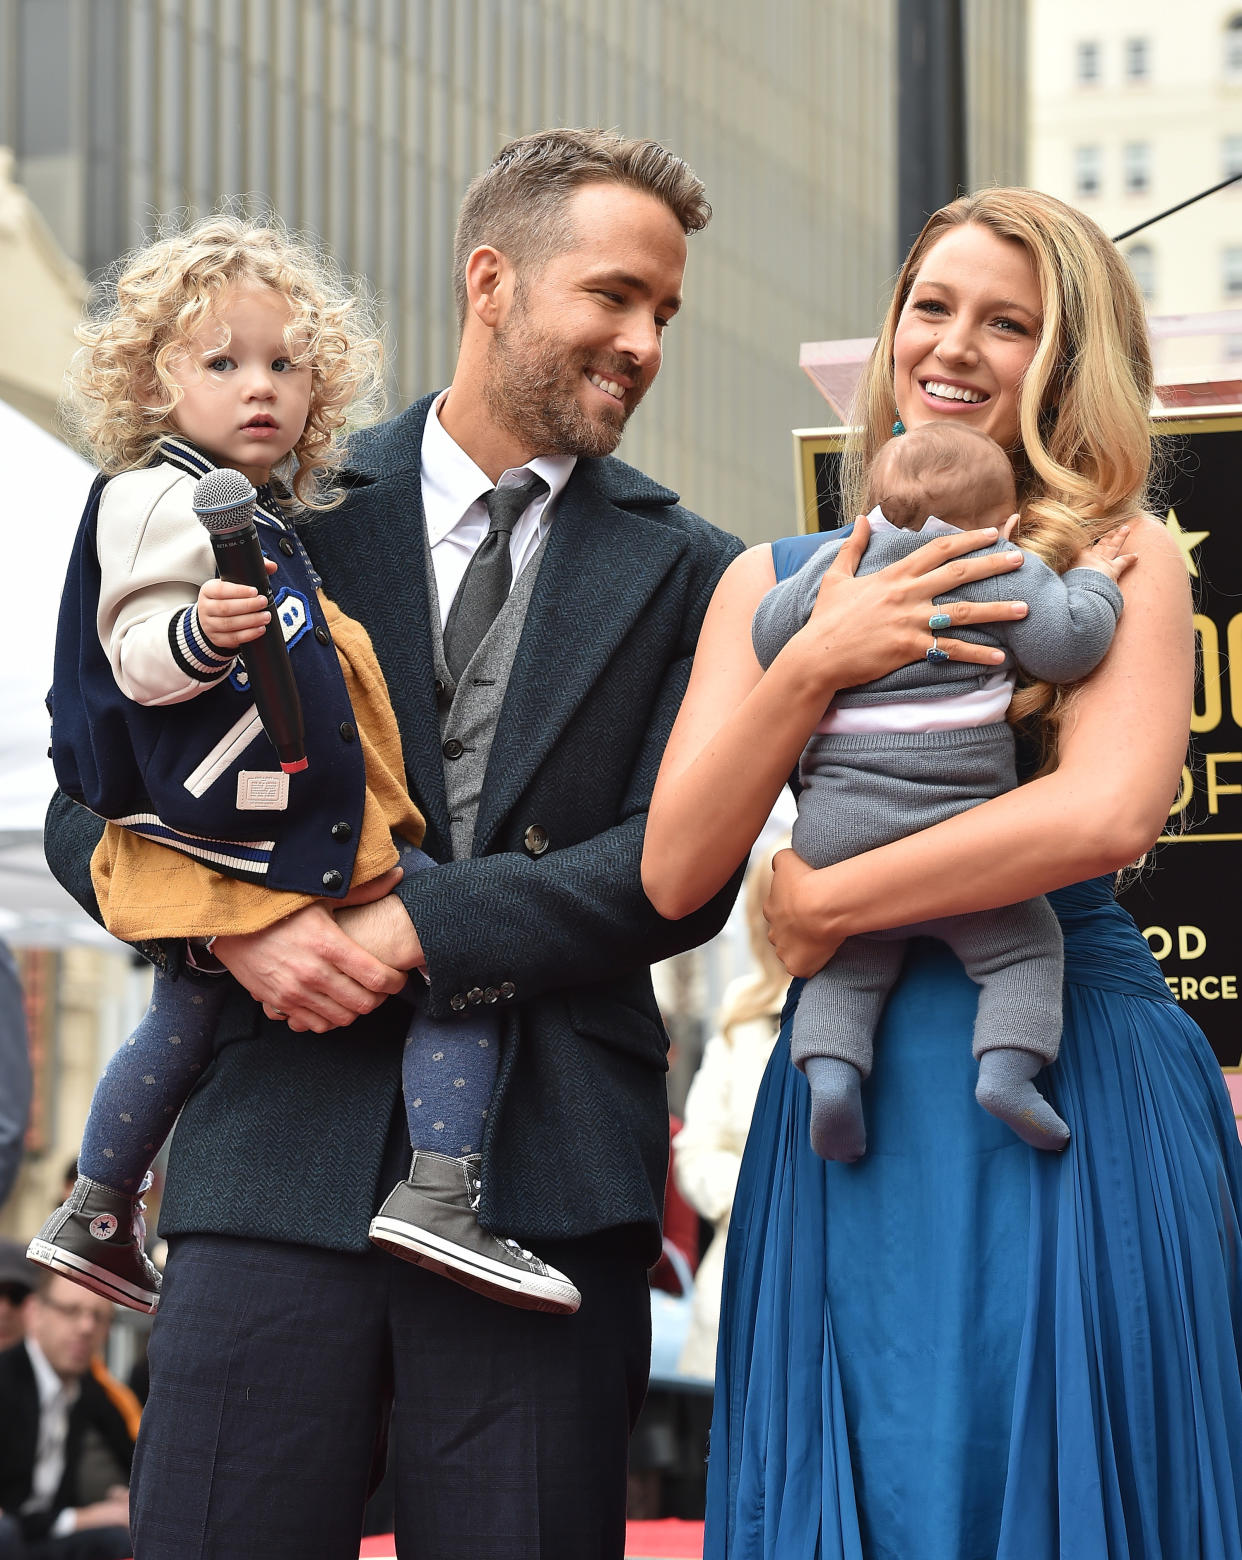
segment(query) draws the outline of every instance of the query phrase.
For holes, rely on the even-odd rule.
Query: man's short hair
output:
[[[610,130],[554,129],[518,138],[504,145],[488,169],[471,182],[460,206],[454,246],[454,287],[460,325],[464,324],[467,306],[466,264],[470,254],[483,244],[499,249],[519,271],[536,272],[553,256],[573,246],[574,237],[565,209],[577,189],[594,183],[614,183],[653,196],[666,204],[687,235],[704,229],[712,212],[702,182],[688,165],[654,140],[628,138]]]

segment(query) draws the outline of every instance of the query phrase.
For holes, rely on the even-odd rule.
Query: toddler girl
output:
[[[85,510],[62,602],[53,693],[53,755],[62,788],[109,821],[91,867],[104,924],[127,941],[188,937],[201,969],[213,935],[255,933],[322,897],[341,905],[379,898],[408,870],[433,864],[419,849],[425,823],[406,792],[399,734],[379,665],[364,629],[328,601],[294,525],[300,513],[341,503],[328,478],[343,458],[342,430],[379,396],[380,347],[363,306],[321,256],[277,227],[220,215],[164,238],[124,260],[102,311],[83,327],[71,379],[81,430],[101,469]],[[28,1248],[30,1258],[132,1309],[156,1310],[161,1277],[145,1253],[139,1197],[152,1160],[212,1054],[214,1032],[230,980],[200,976],[171,981],[157,968],[151,1008],[101,1078],[86,1128],[75,1189]],[[581,1300],[571,1281],[516,1244],[478,1226],[479,1145],[498,1060],[498,1025],[486,1017],[439,1025],[418,1014],[417,978],[409,988],[417,1010],[403,1050],[403,1083],[414,1158],[410,1178],[392,1191],[368,1233],[377,1245],[512,1305],[564,1314]],[[209,536],[191,508],[196,481],[218,467],[236,469],[257,489],[255,521],[271,578],[269,595],[217,579]],[[269,631],[283,634],[307,714],[307,770],[286,775],[255,713],[241,651]]]

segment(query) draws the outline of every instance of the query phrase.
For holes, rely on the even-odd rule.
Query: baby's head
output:
[[[868,474],[866,503],[869,510],[878,504],[889,523],[902,529],[919,530],[930,516],[936,517],[965,531],[1002,526],[1018,509],[1014,474],[1009,458],[995,441],[979,430],[936,421],[889,440],[878,452]]]
[[[274,466],[301,503],[321,509],[334,501],[319,488],[323,472],[342,463],[345,425],[369,420],[382,406],[382,349],[369,304],[313,245],[285,231],[278,223],[223,213],[162,234],[158,240],[121,259],[96,291],[91,310],[77,334],[83,345],[69,370],[66,419],[101,469],[109,475],[147,465],[163,439],[181,432],[177,413],[188,381],[203,376],[201,345],[209,336],[223,355],[230,337],[228,314],[239,295],[272,293],[284,308],[283,347],[291,364],[310,367],[309,403],[304,424],[286,456]]]

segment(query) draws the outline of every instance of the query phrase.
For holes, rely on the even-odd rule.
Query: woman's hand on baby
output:
[[[253,586],[230,583],[217,578],[208,581],[200,588],[197,604],[197,615],[202,631],[216,648],[223,650],[235,650],[262,637],[271,618],[266,599]],[[265,559],[267,573],[274,573],[277,565]]]
[[[1137,554],[1121,552],[1131,534],[1129,525],[1122,525],[1097,540],[1095,544],[1080,551],[1074,566],[1091,568],[1107,575],[1115,582],[1137,561]]]
[[[946,613],[953,628],[1020,619],[1027,614],[1027,605],[1019,600],[981,603],[936,601],[964,585],[1021,568],[1022,553],[1013,550],[970,556],[999,540],[996,528],[938,537],[906,556],[867,576],[855,574],[871,533],[867,521],[860,517],[824,577],[809,622],[792,641],[818,657],[824,657],[834,688],[856,686],[922,659],[932,644],[931,615]],[[995,647],[944,637],[937,631],[938,646],[953,660],[983,665],[1001,664],[1005,654]]]
[[[834,955],[844,937],[827,922],[820,905],[814,903],[815,872],[794,851],[787,849],[777,853],[773,861],[773,879],[762,909],[769,926],[768,939],[790,975],[794,977],[809,977],[822,968]]]

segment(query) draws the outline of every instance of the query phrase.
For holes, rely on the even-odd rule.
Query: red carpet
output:
[[[627,1526],[626,1560],[701,1560],[703,1549],[703,1523],[670,1519],[661,1521],[633,1522]],[[367,1560],[394,1560],[395,1552],[392,1537],[365,1538],[359,1555]]]

